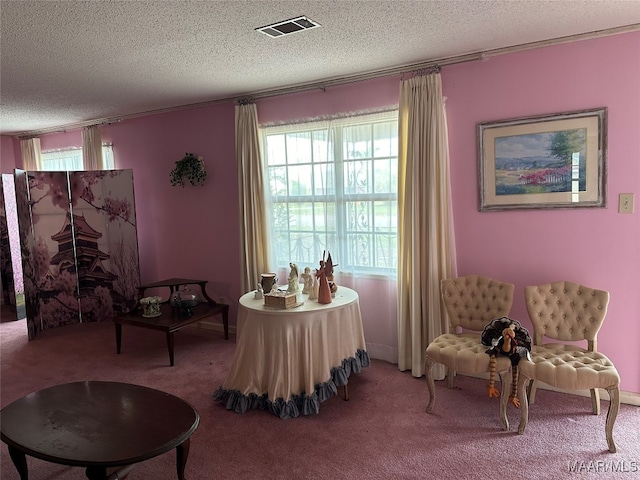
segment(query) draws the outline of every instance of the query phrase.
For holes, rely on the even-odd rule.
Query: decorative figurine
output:
[[[511,359],[512,377],[512,386],[511,393],[508,400],[514,407],[519,408],[520,404],[518,396],[518,365],[521,358],[525,358],[530,359],[531,344],[532,340],[528,332],[519,322],[508,317],[501,317],[492,320],[489,324],[484,327],[481,338],[483,345],[489,346],[493,347],[485,352],[490,355],[490,371],[489,384],[487,388],[489,398],[497,398],[501,394],[495,386],[496,356],[499,355],[507,356]]]
[[[309,300],[317,300],[318,298],[319,286],[317,274],[318,274],[318,270],[316,269],[313,276],[313,282],[309,291],[308,301]]]
[[[254,296],[255,299],[262,299],[264,296],[264,292],[261,283],[258,283],[257,286]]]
[[[297,293],[299,290],[299,279],[298,268],[296,264],[290,262],[290,269],[291,267],[290,273],[288,279],[288,284],[287,293]]]
[[[312,288],[313,281],[310,272],[310,268],[305,266],[304,273],[300,275],[303,280],[303,288],[302,293],[305,294],[309,294]]]
[[[335,298],[335,294],[338,288],[334,281],[334,266],[338,266],[333,264],[330,252],[329,251],[325,267],[327,279],[332,298]]]
[[[327,279],[326,263],[323,254],[323,258],[320,262],[320,267],[316,274],[319,279],[318,303],[324,304],[328,304],[332,302],[331,292],[329,286]]]

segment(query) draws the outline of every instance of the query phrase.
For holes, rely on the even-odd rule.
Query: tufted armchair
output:
[[[610,398],[605,430],[610,453],[617,450],[611,434],[619,407],[619,375],[613,363],[604,355],[597,351],[597,334],[603,324],[607,311],[609,300],[609,292],[590,288],[573,282],[561,281],[542,285],[525,287],[526,307],[534,329],[534,343],[531,353],[531,361],[523,360],[519,363],[519,393],[522,412],[519,433],[524,433],[528,419],[528,404],[534,404],[536,388],[536,382],[540,381],[557,388],[568,390],[591,390],[592,412],[598,416],[600,409],[599,387],[606,389]],[[565,342],[587,341],[587,349],[574,344],[556,343],[543,343],[544,337]],[[527,400],[526,387],[530,380],[532,381]]]
[[[486,353],[489,348],[481,343],[481,331],[492,319],[508,315],[513,302],[514,285],[498,281],[484,276],[470,275],[441,281],[441,297],[449,322],[449,332],[435,338],[427,347],[425,357],[425,370],[430,398],[426,411],[432,413],[435,400],[435,392],[432,368],[437,362],[446,366],[448,387],[453,388],[454,376],[458,373],[474,375],[489,372],[490,356]],[[503,381],[503,374],[510,370],[510,360],[506,357],[497,357],[497,370],[502,383],[501,408],[501,418],[504,429],[509,430],[506,413],[509,382]]]

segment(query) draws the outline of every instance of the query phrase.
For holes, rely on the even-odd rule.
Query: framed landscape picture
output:
[[[607,108],[581,111],[482,123],[478,124],[478,145],[479,211],[519,209],[606,207],[606,154]]]

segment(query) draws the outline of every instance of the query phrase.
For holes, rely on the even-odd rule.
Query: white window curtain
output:
[[[79,147],[70,147],[61,149],[43,151],[41,155],[42,160],[41,171],[76,171],[89,170],[84,166],[83,157],[83,149]],[[115,165],[112,145],[108,144],[100,146],[102,150],[103,168],[101,169],[108,170],[115,169]]]
[[[42,163],[41,170],[46,171],[79,171],[84,170],[83,163],[82,149],[77,147],[56,150],[44,151],[42,153]]]
[[[401,82],[400,90],[398,184],[398,224],[399,246],[398,285],[398,366],[401,371],[410,370],[413,376],[419,377],[424,374],[425,351],[429,342],[447,330],[448,324],[440,298],[440,280],[457,275],[451,201],[448,140],[444,99],[442,95],[441,78],[439,72],[415,77]],[[434,366],[434,378],[444,378],[444,367]]]
[[[255,289],[260,278],[260,274],[270,272],[268,260],[269,247],[266,216],[262,158],[259,139],[256,104],[249,104],[235,105],[235,136],[237,169],[238,173],[241,239],[241,288],[243,293]]]
[[[20,141],[22,157],[22,169],[28,171],[38,171],[42,169],[42,164],[40,140],[39,138],[32,138],[30,139],[23,139]]]
[[[82,139],[83,140],[82,151],[83,164],[84,170],[100,170],[104,169],[103,156],[103,151],[101,138],[101,134],[97,125],[86,127],[82,129]]]

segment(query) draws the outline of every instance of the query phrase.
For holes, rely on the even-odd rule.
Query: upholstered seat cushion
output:
[[[481,343],[481,338],[479,334],[464,333],[466,334],[444,334],[439,336],[430,343],[426,351],[426,355],[436,363],[441,363],[457,372],[465,374],[475,374],[489,372],[490,355],[486,353],[489,348]],[[510,366],[510,360],[506,357],[497,356],[497,372],[509,370]]]
[[[619,385],[620,377],[613,363],[602,353],[589,351],[573,345],[559,344],[534,345],[531,352],[531,361],[523,359],[519,364],[520,374],[532,379],[541,381],[549,385],[563,389],[574,390],[601,388],[607,389]]]

